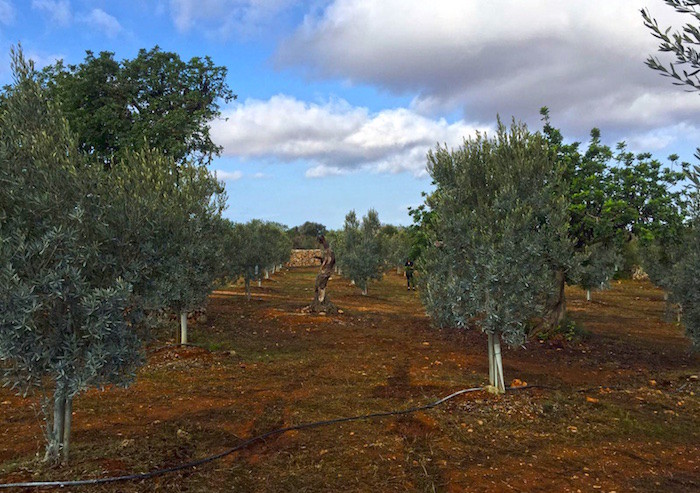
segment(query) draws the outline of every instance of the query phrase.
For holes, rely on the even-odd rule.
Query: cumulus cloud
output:
[[[193,29],[199,29],[220,38],[227,38],[234,33],[245,35],[250,35],[262,26],[266,24],[279,13],[283,11],[293,4],[295,0],[170,0],[170,6],[172,19],[177,29],[181,32],[187,32]]]
[[[218,170],[214,170],[215,175],[219,180],[228,181],[237,181],[243,177],[243,173],[238,170],[232,171]]]
[[[371,84],[401,95],[416,94],[411,107],[417,114],[434,115],[461,109],[469,121],[492,121],[497,113],[536,122],[540,106],[549,106],[559,125],[582,133],[594,125],[621,132],[634,128],[645,131],[657,126],[696,121],[700,106],[700,97],[684,93],[644,65],[647,55],[657,52],[657,42],[643,25],[639,10],[649,3],[644,0],[611,1],[607,0],[492,0],[438,0],[433,2],[398,0],[334,0],[322,10],[308,14],[291,38],[281,42],[275,61],[281,67],[300,67],[313,78],[337,78],[357,84]],[[684,19],[660,2],[651,12],[662,25],[679,25]]]
[[[72,14],[69,0],[32,0],[31,6],[33,10],[37,10],[48,16],[52,23],[65,27],[71,23],[72,19]]]
[[[124,29],[116,18],[103,10],[98,8],[93,9],[87,14],[81,17],[81,21],[96,30],[103,32],[108,38],[114,38],[125,30]]]
[[[425,176],[426,152],[440,142],[452,146],[460,145],[465,137],[472,135],[478,130],[487,130],[461,121],[449,123],[443,118],[429,118],[407,108],[387,109],[374,113],[365,108],[352,106],[347,101],[335,99],[322,103],[309,103],[284,95],[278,95],[264,101],[252,99],[222,113],[224,118],[212,124],[212,139],[224,147],[223,154],[229,156],[264,159],[281,162],[307,161],[311,165],[305,174],[310,178],[341,174],[360,169],[375,172],[395,173],[407,171],[417,176]]]
[[[10,25],[14,21],[15,17],[15,10],[13,4],[8,0],[0,0],[0,23],[7,25]]]

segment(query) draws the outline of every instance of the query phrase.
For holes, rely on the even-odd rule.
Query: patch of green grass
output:
[[[590,338],[591,334],[592,333],[571,319],[567,318],[560,323],[556,328],[550,331],[545,331],[537,333],[536,336],[540,341],[547,341],[559,339],[569,342],[578,342],[586,340]]]

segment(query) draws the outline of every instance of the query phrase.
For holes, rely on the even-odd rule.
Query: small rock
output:
[[[228,350],[230,351],[226,351],[226,353],[227,355],[232,357],[237,355],[237,354],[235,350]]]
[[[657,384],[657,382],[653,379],[649,381],[649,385],[652,386],[656,386]]]
[[[693,381],[697,381],[699,379],[698,375],[691,375],[690,377],[689,375],[689,380]]]
[[[430,343],[426,341],[425,341],[421,344],[424,346],[430,346]]]
[[[0,404],[5,405],[10,405],[11,403],[11,401],[6,401],[8,400],[4,401]]]
[[[132,446],[134,443],[134,439],[125,439],[120,443],[120,447],[122,448],[126,448]]]
[[[185,440],[189,440],[191,437],[190,433],[187,432],[187,431],[180,429],[178,429],[177,433],[177,437],[180,439]]]
[[[339,308],[337,313],[339,314],[343,314],[344,312],[344,311],[340,309]]]

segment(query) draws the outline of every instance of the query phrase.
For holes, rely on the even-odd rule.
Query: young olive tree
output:
[[[432,214],[426,233],[429,240],[420,260],[422,297],[429,314],[437,324],[454,326],[465,329],[477,326],[488,335],[489,381],[501,391],[505,390],[500,344],[501,338],[512,347],[525,342],[530,322],[542,314],[546,300],[555,288],[556,273],[566,269],[571,256],[571,245],[567,235],[567,206],[560,167],[551,158],[545,138],[539,134],[531,134],[524,125],[513,123],[509,129],[499,122],[497,134],[493,139],[480,134],[465,141],[461,147],[452,151],[440,146],[428,154],[428,170],[437,188],[425,201]]]
[[[124,192],[110,183],[100,166],[92,166],[79,151],[77,144],[56,106],[49,101],[37,81],[33,66],[18,52],[12,53],[15,84],[7,90],[0,114],[0,365],[4,372],[4,382],[26,395],[38,389],[43,394],[42,406],[46,414],[46,460],[55,461],[62,455],[67,460],[69,452],[73,397],[88,387],[103,387],[109,384],[125,385],[131,380],[143,357],[137,331],[141,313],[134,305],[135,296],[129,278],[146,265],[144,255],[131,256],[126,267],[114,270],[124,252],[111,252],[112,238],[130,235],[129,229],[111,227],[125,225],[121,211],[109,206],[112,198]],[[129,253],[144,253],[136,245]]]
[[[117,159],[109,172],[117,174],[133,166],[140,156],[158,170],[160,180],[154,183],[146,178],[142,184],[151,188],[141,191],[144,197],[159,201],[159,208],[163,214],[153,222],[150,243],[153,249],[153,260],[144,279],[147,285],[141,286],[142,282],[136,282],[137,291],[143,291],[153,307],[164,307],[180,316],[180,326],[176,336],[176,342],[184,344],[188,343],[187,322],[187,313],[202,307],[221,273],[222,264],[220,214],[224,207],[223,186],[207,168],[188,164],[177,164],[169,156],[164,156],[157,151],[125,152],[125,162]]]
[[[143,358],[141,338],[152,314],[181,302],[194,303],[208,291],[197,270],[213,271],[212,265],[201,266],[202,247],[220,243],[202,232],[217,216],[216,194],[219,187],[204,168],[182,163],[176,166],[171,158],[147,149],[121,154],[106,171],[102,160],[84,154],[57,106],[38,82],[32,66],[19,54],[13,54],[16,83],[7,90],[0,113],[0,319],[0,358],[7,382],[25,394],[39,389],[47,415],[47,459],[68,458],[73,397],[87,388],[129,383]],[[170,262],[169,256],[177,257],[180,262]]]
[[[384,248],[381,233],[381,225],[376,210],[370,209],[360,224],[354,211],[350,211],[346,216],[343,232],[343,244],[337,257],[344,274],[357,284],[362,290],[362,294],[367,296],[369,279],[382,279],[384,264]]]

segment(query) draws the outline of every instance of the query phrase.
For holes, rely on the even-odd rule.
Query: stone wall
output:
[[[313,257],[321,257],[322,253],[320,249],[293,249],[291,255],[289,262],[285,266],[292,267],[319,266],[320,264],[320,260]]]

